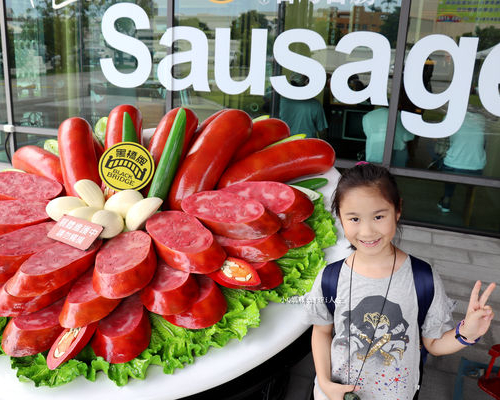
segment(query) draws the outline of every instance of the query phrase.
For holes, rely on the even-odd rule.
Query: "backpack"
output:
[[[418,304],[418,324],[420,336],[425,318],[434,297],[434,284],[431,266],[426,262],[410,255],[412,269]],[[343,259],[326,266],[323,273],[321,285],[324,299],[336,299],[338,281],[341,268],[345,259]],[[422,344],[421,349],[420,372],[420,381],[422,378],[423,366],[425,362],[428,352]],[[335,306],[335,301],[327,301],[326,305],[330,313],[334,316]]]

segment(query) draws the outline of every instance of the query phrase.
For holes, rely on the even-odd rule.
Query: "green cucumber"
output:
[[[53,154],[57,156],[59,156],[58,146],[58,142],[57,139],[49,139],[45,140],[43,148],[44,148],[44,150],[48,151]]]
[[[310,178],[312,179],[308,179],[296,182],[293,182],[293,185],[299,186],[313,190],[320,188],[328,184],[328,180],[325,178]]]
[[[271,118],[270,117],[269,115],[262,115],[253,119],[252,120],[253,123],[267,119]]]
[[[264,149],[270,148],[271,147],[282,143],[291,141],[299,139],[302,139],[306,137],[306,134],[296,134],[294,135],[293,135],[278,141],[267,146]]]
[[[136,143],[138,142],[137,135],[132,119],[128,113],[124,112],[123,116],[122,131],[122,142],[132,142]]]
[[[294,184],[292,184],[288,185],[302,192],[307,195],[310,200],[313,201],[318,200],[316,199],[320,198],[320,194],[315,191],[301,186],[297,186]]]
[[[178,167],[185,138],[186,118],[186,112],[181,107],[177,113],[171,128],[151,184],[147,197],[158,197],[165,200]]]
[[[103,147],[104,145],[106,128],[108,119],[108,117],[101,117],[97,122],[94,127],[93,135],[98,141]]]

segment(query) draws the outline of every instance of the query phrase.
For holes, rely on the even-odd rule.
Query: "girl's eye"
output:
[[[380,220],[384,218],[384,216],[382,215],[377,215],[376,217],[375,215],[375,220]]]
[[[358,217],[354,217],[349,220],[353,222],[358,222],[359,220],[359,218]]]

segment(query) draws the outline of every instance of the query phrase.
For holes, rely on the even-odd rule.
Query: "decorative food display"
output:
[[[233,109],[221,110],[199,124],[195,112],[181,107],[169,111],[157,126],[147,148],[142,146],[142,115],[136,107],[122,104],[99,122],[95,130],[82,118],[69,118],[60,124],[57,141],[51,139],[45,149],[26,145],[15,152],[12,159],[13,169],[0,172],[0,355],[11,357],[11,364],[20,379],[32,381],[35,386],[60,386],[81,375],[93,382],[100,370],[119,386],[127,384],[129,378],[144,379],[149,365],[160,365],[168,375],[206,353],[210,347],[221,347],[234,338],[241,340],[249,329],[259,327],[261,309],[271,302],[280,302],[309,290],[319,269],[325,265],[322,249],[336,244],[334,220],[324,206],[322,195],[314,190],[327,183],[322,177],[287,185],[288,180],[327,172],[334,164],[335,152],[325,140],[291,137],[288,127],[282,120],[271,118],[254,121],[243,111]]]

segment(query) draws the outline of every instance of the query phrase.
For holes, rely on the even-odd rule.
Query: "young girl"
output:
[[[335,212],[340,219],[345,235],[354,251],[342,264],[338,281],[334,316],[328,311],[322,289],[322,270],[318,275],[311,291],[306,296],[306,302],[313,327],[312,340],[312,352],[317,376],[314,392],[316,400],[337,400],[355,398],[375,400],[413,399],[417,392],[419,383],[420,342],[419,327],[417,322],[418,306],[411,263],[408,254],[392,245],[401,211],[401,200],[394,177],[384,168],[370,164],[362,164],[346,171],[338,183],[333,204]],[[488,330],[494,315],[492,309],[486,303],[495,286],[494,282],[479,296],[481,282],[477,281],[472,291],[465,319],[457,325],[460,336],[456,337],[456,326],[452,320],[452,311],[454,304],[446,295],[440,277],[433,271],[434,296],[422,327],[422,343],[432,355],[443,355],[453,353],[473,343]]]

